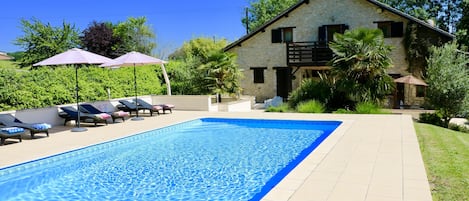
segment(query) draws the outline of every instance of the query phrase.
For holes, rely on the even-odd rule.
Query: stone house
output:
[[[414,24],[419,27],[418,31],[424,31],[434,45],[439,45],[454,39],[453,35],[437,28],[428,23],[406,14],[375,0],[302,0],[252,32],[225,47],[225,51],[236,53],[238,57],[237,62],[244,74],[244,78],[242,82],[243,94],[255,96],[258,103],[275,96],[280,96],[286,99],[291,91],[299,86],[303,79],[318,77],[318,72],[325,71],[331,68],[326,64],[333,58],[333,53],[328,47],[328,41],[333,40],[333,33],[342,33],[346,30],[360,27],[369,28],[378,28],[383,31],[386,43],[394,47],[390,56],[394,64],[387,72],[395,78],[411,74],[409,70],[410,66],[404,41],[410,24]],[[423,104],[424,88],[402,84],[398,84],[396,91],[389,101],[389,107],[397,107],[401,99],[410,105],[418,105]]]

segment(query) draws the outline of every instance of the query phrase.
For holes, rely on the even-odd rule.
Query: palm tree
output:
[[[208,62],[199,66],[199,70],[204,74],[205,86],[209,89],[210,93],[218,94],[218,101],[220,101],[221,94],[228,94],[232,96],[238,95],[241,91],[241,89],[239,81],[242,75],[237,66],[236,61],[236,56],[232,53],[228,53],[220,51],[216,51],[211,53],[208,57]]]
[[[358,29],[347,31],[343,34],[334,33],[334,41],[330,43],[330,47],[333,51],[335,55],[331,62],[332,64],[332,73],[338,80],[338,89],[346,92],[351,100],[358,102],[370,102],[380,103],[392,90],[394,86],[393,79],[385,72],[391,65],[391,60],[389,57],[391,50],[391,46],[385,45],[382,32],[378,29],[374,29],[358,28]]]

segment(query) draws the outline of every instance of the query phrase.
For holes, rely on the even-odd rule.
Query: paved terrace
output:
[[[251,118],[280,119],[340,120],[344,123],[335,131],[315,150],[269,193],[262,199],[268,201],[291,200],[326,200],[371,201],[432,200],[431,194],[412,121],[412,117],[408,115],[353,115],[266,113],[260,111],[231,113],[213,112],[175,111],[175,113],[151,117],[144,115],[145,121],[129,121],[102,126],[94,127],[83,124],[90,130],[82,133],[70,133],[71,126],[67,127],[58,126],[53,128],[49,139],[38,134],[39,139],[30,140],[26,135],[22,143],[17,143],[13,140],[8,140],[8,144],[0,147],[0,167],[3,167],[40,158],[102,142],[120,138],[144,131],[202,117],[228,117]]]

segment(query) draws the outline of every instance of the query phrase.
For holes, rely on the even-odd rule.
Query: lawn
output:
[[[421,151],[431,189],[433,200],[469,200],[469,134],[455,131],[427,124],[415,123],[415,127],[420,146]]]

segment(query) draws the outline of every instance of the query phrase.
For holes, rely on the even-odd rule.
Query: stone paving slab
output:
[[[143,121],[128,121],[96,127],[82,123],[89,130],[82,133],[70,133],[71,126],[66,127],[60,126],[54,127],[49,138],[38,135],[38,139],[29,139],[27,134],[22,143],[17,143],[13,140],[8,140],[8,144],[0,147],[0,167],[4,167],[103,142],[120,138],[142,132],[202,117],[254,118],[277,119],[339,120],[343,122],[329,137],[262,199],[266,201],[301,200],[326,200],[330,201],[339,200],[359,201],[378,200],[416,200],[423,201],[432,199],[411,116],[407,115],[363,115],[329,114],[264,113],[260,111],[244,112],[210,112],[174,111],[174,113],[151,117],[145,114]]]

